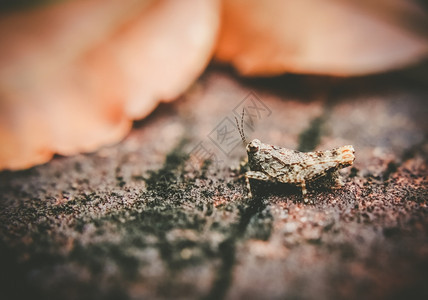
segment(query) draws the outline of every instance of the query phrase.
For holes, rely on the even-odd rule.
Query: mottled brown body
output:
[[[259,140],[255,139],[247,144],[246,148],[248,156],[248,161],[250,169],[245,175],[250,196],[252,197],[249,179],[261,180],[295,184],[301,187],[305,202],[308,202],[306,187],[306,183],[320,178],[327,175],[335,176],[335,172],[340,169],[352,165],[355,158],[354,154],[355,152],[353,146],[349,145],[325,151],[307,152],[301,152],[262,143]],[[336,176],[336,185],[341,185],[339,178]]]

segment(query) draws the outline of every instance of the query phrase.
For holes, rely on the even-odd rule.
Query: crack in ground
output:
[[[236,261],[236,244],[243,238],[251,219],[266,208],[266,203],[257,197],[253,199],[248,199],[247,202],[248,206],[244,206],[240,215],[240,219],[237,225],[234,229],[234,233],[226,240],[222,244],[220,248],[222,263],[217,273],[217,277],[209,293],[204,299],[210,300],[213,299],[223,299],[226,295],[233,280],[233,271]]]
[[[253,217],[265,210],[267,204],[260,198],[255,198],[233,203],[235,209],[239,209],[238,218],[238,222],[232,224],[232,227],[224,240],[219,244],[217,256],[220,260],[220,265],[215,274],[215,278],[209,291],[203,299],[221,299],[225,297],[233,280],[233,270],[236,260],[236,248],[237,244],[240,240],[245,239],[245,234]],[[177,197],[177,193],[182,193],[184,187],[179,187],[176,182],[177,176],[182,178],[181,182],[185,185],[193,186],[193,182],[196,178],[184,180],[185,172],[183,167],[189,158],[181,153],[186,142],[184,139],[177,147],[168,154],[164,166],[160,169],[155,171],[151,171],[149,177],[145,179],[147,185],[148,197],[159,197],[166,201],[170,201]],[[179,264],[178,262],[173,263],[171,246],[163,237],[162,239],[165,243],[161,252],[163,258],[170,266],[172,272]],[[270,234],[270,229],[265,232],[259,233],[256,228],[256,236],[251,238],[268,238]],[[203,167],[201,174],[195,174],[200,178],[206,178],[207,169]],[[196,203],[205,200],[193,198],[192,201],[194,205],[199,205]],[[213,201],[212,197],[208,196],[208,201]],[[164,205],[156,203],[155,206]],[[201,190],[202,195],[205,190]],[[166,232],[161,233],[164,236]],[[205,161],[204,165],[208,164]],[[215,189],[217,187],[210,187]]]
[[[150,171],[148,176],[144,179],[148,188],[141,197],[147,203],[140,219],[149,218],[150,211],[156,211],[160,222],[169,224],[152,224],[153,229],[160,240],[159,248],[162,259],[169,265],[170,276],[166,281],[172,283],[175,272],[186,266],[187,262],[177,257],[176,253],[180,253],[181,248],[167,240],[166,236],[171,229],[178,228],[192,228],[199,231],[198,224],[194,225],[193,216],[200,205],[209,207],[206,212],[198,217],[201,224],[209,217],[208,211],[215,209],[221,211],[229,207],[213,207],[214,200],[212,196],[224,184],[221,180],[217,184],[205,185],[196,184],[196,180],[210,180],[208,167],[210,163],[206,161],[200,171],[194,171],[193,176],[188,176],[190,171],[186,171],[185,165],[189,158],[183,151],[188,140],[183,139],[167,156],[164,165],[156,171]],[[204,299],[220,299],[224,298],[232,282],[232,272],[235,265],[237,243],[243,238],[252,218],[265,209],[266,205],[260,198],[240,200],[228,203],[230,209],[235,210],[239,220],[225,225],[220,224],[220,229],[227,234],[213,254],[205,253],[201,260],[207,259],[213,255],[220,260],[220,266],[214,272],[215,278]],[[229,193],[243,193],[239,186],[229,185]],[[271,234],[265,232],[259,233],[256,227],[256,235],[264,237]],[[190,192],[196,189],[200,191],[200,197]],[[204,249],[205,245],[196,243],[195,247]],[[176,218],[181,225],[174,224],[172,218]],[[219,229],[210,226],[209,231],[214,232]],[[192,206],[191,210],[186,212],[185,203],[186,207]]]

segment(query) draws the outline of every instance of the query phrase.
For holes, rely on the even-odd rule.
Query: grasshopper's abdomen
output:
[[[321,151],[305,153],[307,158],[303,164],[306,164],[303,176],[305,180],[311,180],[316,179],[325,175],[330,172],[352,165],[355,159],[354,155],[355,151],[352,145],[344,146],[330,150]]]
[[[355,159],[354,155],[355,151],[352,145],[347,145],[338,148],[334,150],[332,150],[335,155],[335,162],[338,163],[340,168],[346,167],[352,165]]]

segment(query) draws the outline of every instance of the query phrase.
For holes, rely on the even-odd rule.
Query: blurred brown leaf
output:
[[[217,0],[204,1],[194,0],[177,1],[173,0],[144,1],[138,0],[79,0],[64,2],[31,10],[5,15],[0,19],[0,33],[3,45],[0,50],[0,169],[20,169],[48,161],[54,153],[69,155],[86,151],[92,151],[103,145],[119,141],[126,135],[130,128],[132,119],[144,117],[152,111],[160,101],[169,101],[181,95],[203,70],[211,57],[219,22],[219,5]]]
[[[218,60],[233,64],[241,74],[265,76],[281,74],[287,72],[321,74],[344,76],[362,75],[396,69],[415,62],[427,57],[428,47],[426,32],[427,24],[427,14],[412,1],[402,0],[359,1],[353,0],[342,1],[336,0],[268,0],[264,1],[250,0],[224,0],[223,5],[223,19],[220,38],[215,55]]]

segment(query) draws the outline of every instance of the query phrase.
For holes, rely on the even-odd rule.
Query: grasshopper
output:
[[[314,181],[323,177],[330,179],[334,179],[336,188],[343,186],[338,175],[338,170],[352,165],[355,159],[354,155],[355,151],[352,145],[348,145],[324,151],[306,152],[302,152],[263,143],[257,139],[247,142],[243,131],[244,109],[241,118],[241,125],[239,125],[238,119],[235,117],[239,133],[246,148],[250,171],[245,172],[245,176],[248,192],[248,196],[252,198],[252,193],[249,179],[293,184],[301,187],[302,194],[305,204],[309,202],[307,194],[306,183]]]

